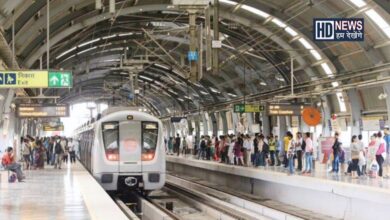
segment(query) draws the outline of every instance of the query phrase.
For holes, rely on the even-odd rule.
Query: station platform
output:
[[[257,195],[287,204],[293,205],[311,211],[341,219],[384,219],[388,218],[388,208],[390,204],[390,199],[389,180],[371,179],[353,179],[343,174],[335,175],[326,172],[325,164],[317,164],[315,172],[311,176],[293,175],[289,177],[283,167],[258,167],[260,168],[237,166],[224,164],[213,161],[200,160],[195,159],[191,156],[187,157],[167,156],[167,171],[178,174],[182,173],[191,176],[197,177],[215,184],[228,187],[240,191]]]
[[[123,220],[128,219],[115,203],[88,172],[84,168],[80,163],[65,166],[60,171],[49,166],[42,170],[24,170],[26,177],[25,182],[8,183],[7,178],[7,171],[1,171],[0,196],[0,219],[15,220],[49,220],[53,219],[62,220],[104,220],[108,219]]]

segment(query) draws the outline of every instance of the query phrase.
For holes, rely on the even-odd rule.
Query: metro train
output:
[[[85,167],[103,187],[107,191],[141,190],[145,192],[148,192],[162,188],[165,183],[165,153],[163,135],[163,127],[161,122],[158,118],[146,113],[120,108],[112,108],[107,110],[96,120],[85,124],[76,130],[74,136],[79,142],[79,158],[81,162]]]

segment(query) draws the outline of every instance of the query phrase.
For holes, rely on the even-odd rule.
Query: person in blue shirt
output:
[[[385,173],[384,178],[389,178],[390,168],[390,132],[389,127],[385,127],[384,132],[384,140],[386,144],[386,159],[384,164],[385,168]]]
[[[280,158],[279,155],[281,152],[283,144],[282,140],[279,140],[278,135],[275,136],[276,150],[276,159],[277,163],[276,166],[280,166],[281,164]]]

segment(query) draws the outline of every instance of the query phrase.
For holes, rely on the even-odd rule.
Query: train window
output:
[[[114,152],[118,152],[118,148],[119,130],[119,123],[117,122],[106,122],[102,124],[103,132],[102,130],[103,135],[103,139],[104,145],[106,152],[109,151]]]
[[[157,146],[158,136],[158,124],[155,122],[143,122],[142,125],[142,150],[143,156],[143,160],[149,160],[153,159],[155,151]]]

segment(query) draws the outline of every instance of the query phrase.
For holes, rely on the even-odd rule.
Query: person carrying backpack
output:
[[[61,144],[61,139],[59,138],[55,141],[54,145],[55,159],[55,163],[54,168],[56,169],[58,166],[58,169],[61,169],[62,162],[63,156],[64,151],[65,153],[65,148],[64,150]]]

